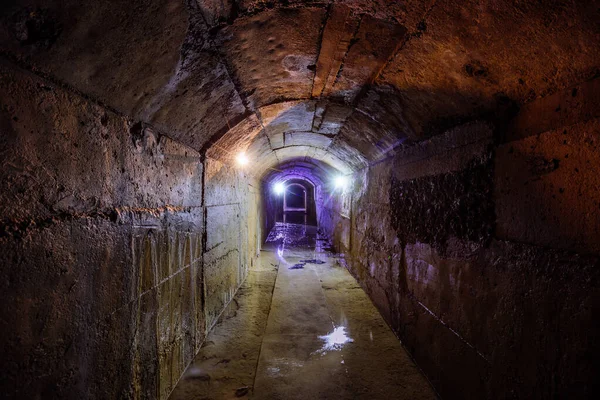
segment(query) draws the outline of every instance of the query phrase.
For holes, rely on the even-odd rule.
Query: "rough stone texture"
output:
[[[120,111],[154,125],[160,130],[198,150],[217,132],[227,130],[228,121],[235,121],[246,112],[225,67],[207,39],[206,29],[196,8],[179,1],[106,2],[89,5],[74,1],[56,3],[52,1],[35,2],[23,1],[16,5],[10,2],[5,5],[0,22],[0,49],[24,63]]]
[[[259,208],[257,193],[250,191],[246,178],[242,172],[213,159],[207,159],[206,165],[205,182],[206,210],[206,226],[207,238],[204,259],[204,267],[206,294],[206,306],[207,329],[211,328],[216,322],[221,312],[231,299],[246,277],[250,261],[257,253],[257,242],[261,236],[260,231],[256,231]]]
[[[133,252],[133,271],[137,274],[138,290],[137,307],[134,312],[136,335],[133,342],[138,351],[134,354],[133,377],[133,395],[148,398],[166,398],[193,357],[204,339],[206,332],[203,298],[204,276],[202,261],[202,210],[197,206],[192,214],[192,222],[178,216],[148,215],[132,216],[133,232],[132,242]],[[120,349],[112,349],[118,354]]]
[[[406,26],[415,27],[430,6],[432,2],[415,1],[401,2],[382,0],[336,0],[330,1],[316,0],[197,0],[210,26],[217,25],[227,22],[233,22],[236,18],[259,13],[265,10],[276,8],[295,8],[307,6],[312,7],[324,7],[330,4],[339,4],[341,9],[350,9],[353,14],[367,14],[383,20],[396,21]]]
[[[432,370],[429,377],[443,396],[480,397],[495,398],[507,396],[522,398],[573,397],[584,398],[594,396],[593,378],[595,371],[589,357],[598,350],[593,338],[598,334],[590,315],[598,292],[598,257],[574,256],[566,252],[550,251],[525,245],[495,241],[487,248],[478,250],[476,244],[457,240],[454,245],[455,255],[442,256],[427,245],[419,244],[406,246],[400,274],[401,297],[407,299],[400,308],[392,311],[400,319],[396,329],[424,371]],[[450,365],[462,372],[451,373]]]
[[[107,2],[88,4],[77,1],[56,2],[52,1],[21,1],[3,3],[1,38],[2,48],[43,67],[45,71],[77,88],[86,94],[106,100],[113,106],[127,112],[133,111],[159,91],[167,84],[180,57],[180,48],[186,35],[189,17],[183,1],[136,1],[127,3]],[[145,73],[150,69],[152,74]]]
[[[399,90],[405,117],[418,134],[427,135],[438,133],[463,120],[501,110],[507,102],[524,103],[593,78],[597,73],[600,50],[594,45],[599,39],[600,32],[597,23],[598,11],[593,2],[565,3],[561,1],[508,3],[469,1],[436,1],[431,7],[415,32],[384,70],[378,82],[390,84]]]
[[[288,133],[299,131],[310,131],[312,128],[312,120],[315,113],[315,102],[310,101],[308,102],[287,102],[261,108],[260,111],[261,119],[265,127],[265,132],[269,139],[270,144],[273,149],[277,149],[291,144],[286,141]],[[319,145],[308,141],[300,142],[301,145],[306,144]]]
[[[212,225],[215,215],[203,206],[203,166],[199,153],[155,132],[143,124],[134,122],[5,62],[0,67],[1,112],[2,198],[0,202],[2,258],[2,302],[12,306],[3,308],[1,323],[6,336],[2,343],[2,390],[6,398],[166,398],[202,343],[209,328],[241,282],[251,258],[257,247],[257,212],[244,209],[225,237]],[[248,196],[256,202],[257,194],[246,194],[245,186],[232,186],[223,198],[208,190],[225,186],[229,182],[213,174],[208,179],[205,204],[214,207]],[[205,235],[208,246],[221,239],[223,248],[235,248],[240,255],[217,263],[222,273],[237,277],[231,281],[211,281],[215,250],[205,251]],[[208,165],[206,175],[215,169]]]
[[[576,124],[600,117],[600,79],[595,79],[573,87],[566,91],[562,91],[525,105],[511,123],[506,134],[505,141],[514,141],[529,136]]]
[[[233,70],[252,109],[279,101],[309,98],[311,92],[313,73],[308,67],[316,63],[320,26],[325,13],[325,9],[283,9],[269,10],[253,16],[239,18],[230,26],[225,27],[220,31],[216,40],[218,45],[232,65]]]
[[[565,128],[561,128],[502,145],[497,150],[495,173],[495,189],[497,221],[496,236],[502,239],[528,243],[546,247],[570,249],[585,253],[589,252],[600,253],[600,177],[598,173],[600,165],[600,119],[595,119]]]
[[[11,328],[6,360],[12,367],[3,382],[14,382],[27,369],[17,388],[48,397],[164,397],[202,338],[201,327],[209,328],[241,282],[257,248],[267,219],[260,204],[261,179],[295,166],[298,177],[318,176],[321,229],[331,234],[338,250],[348,252],[349,265],[443,394],[471,397],[589,396],[590,363],[570,359],[591,350],[587,308],[597,287],[598,221],[598,75],[600,56],[597,2],[513,2],[436,0],[399,2],[378,0],[303,1],[222,0],[99,2],[10,0],[0,4],[1,109],[2,189],[0,238],[9,264],[50,271],[57,283],[36,288],[38,277],[5,267],[5,297],[16,296],[21,281],[25,292],[1,321]],[[326,188],[333,175],[354,173],[354,186],[342,194]],[[82,273],[73,287],[61,278],[63,264]],[[234,169],[234,157],[244,150],[251,161],[243,173]],[[542,311],[538,320],[522,313],[528,301]],[[37,327],[47,306],[49,333]],[[473,374],[443,376],[439,371],[457,371],[457,365]],[[89,243],[106,243],[103,254]],[[564,294],[565,314],[556,311]],[[545,358],[533,367],[542,352],[557,359]],[[143,283],[146,295],[133,291]],[[201,264],[191,253],[202,251]]]
[[[303,1],[272,1],[210,0],[118,3],[105,1],[88,6],[72,1],[65,2],[20,0],[3,3],[0,21],[0,48],[3,54],[145,123],[198,150],[208,147],[245,118],[261,118],[259,108],[297,100],[319,100],[319,106],[298,121],[305,131],[334,136],[344,126],[344,135],[331,143],[303,141],[323,151],[323,160],[349,158],[347,170],[365,167],[365,160],[377,161],[408,139],[422,139],[478,117],[500,122],[513,115],[519,106],[598,76],[600,53],[595,43],[600,41],[595,2],[566,3],[558,0],[543,4],[531,3],[458,2],[451,0],[394,2],[377,0]],[[286,145],[282,130],[267,147],[268,152]],[[260,138],[252,132],[236,135],[243,149],[250,138]],[[275,164],[298,155],[295,151],[278,154]]]
[[[341,98],[347,103],[353,102],[364,86],[373,82],[402,41],[406,29],[400,25],[382,21],[369,16],[362,16],[352,37],[348,43],[348,47],[338,71],[330,71],[330,74],[335,76],[335,80],[331,86],[325,88],[324,95],[336,98]]]
[[[312,92],[313,97],[327,96],[331,94],[335,81],[336,83],[338,73],[343,64],[355,32],[359,25],[360,20],[360,16],[352,13],[349,7],[334,4],[331,9],[325,26],[323,31],[319,57],[317,61]]]
[[[392,203],[392,226],[405,243],[422,242],[434,245],[442,245],[448,241],[449,236],[479,242],[485,241],[493,230],[494,216],[494,207],[491,197],[493,183],[490,165],[490,156],[488,152],[473,160],[461,171],[400,181],[393,175],[391,179],[390,196]]]
[[[493,152],[490,130],[486,124],[469,124],[397,153],[394,159],[369,168],[366,177],[355,174],[355,191],[350,220],[344,217],[340,203],[328,211],[336,247],[346,253],[348,266],[432,382],[442,397],[479,398],[514,398],[589,397],[594,393],[593,378],[596,372],[590,357],[599,352],[594,339],[599,333],[592,316],[598,294],[599,272],[597,213],[591,214],[598,206],[596,177],[574,169],[584,165],[591,171],[600,168],[596,147],[598,129],[597,120],[570,127],[578,141],[572,165],[561,172],[551,161],[545,173],[556,175],[522,184],[528,175],[523,164],[506,159],[511,156],[526,160],[541,152],[561,152],[563,130],[553,131],[502,145]],[[564,203],[547,199],[551,187],[544,179],[556,186],[567,183],[587,194],[587,198],[571,200],[569,212],[551,208],[552,218],[546,221],[543,207],[556,207]],[[523,156],[510,148],[526,150]],[[576,254],[573,250],[591,254]]]

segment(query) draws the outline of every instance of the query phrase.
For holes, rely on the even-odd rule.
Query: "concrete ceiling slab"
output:
[[[312,126],[315,109],[315,101],[297,101],[281,103],[260,108],[259,112],[262,120],[265,127],[265,131],[270,138],[278,144],[273,143],[274,148],[283,147],[283,133],[291,131],[309,131]]]
[[[289,132],[285,134],[285,146],[289,146],[308,145],[322,148],[326,149],[331,143],[332,139],[329,137],[321,134],[310,132]]]
[[[256,164],[270,167],[285,160],[314,157],[331,162],[343,169],[358,169],[383,157],[394,148],[438,134],[459,123],[480,119],[499,124],[532,100],[597,77],[600,66],[600,28],[594,2],[507,3],[443,0],[392,2],[381,0],[298,1],[226,0],[100,2],[86,5],[73,0],[24,0],[0,4],[0,48],[5,59],[98,102],[200,151],[217,144],[208,154],[224,160],[243,148],[264,160]]]
[[[439,133],[459,122],[495,112],[511,102],[518,106],[561,89],[569,87],[596,76],[600,62],[600,26],[597,22],[598,13],[591,2],[489,2],[470,0],[461,2],[449,1],[437,1],[428,14],[418,33],[407,42],[383,71],[377,83],[391,84],[398,90],[406,118],[420,138]]]
[[[372,83],[389,59],[400,45],[407,30],[401,25],[390,23],[365,15],[358,20],[356,30],[347,42],[347,47],[337,71],[333,70],[326,75],[335,77],[330,86],[327,82],[322,93],[323,96],[343,99],[347,103],[352,103],[364,86]],[[337,66],[337,62],[333,62],[333,67]],[[342,30],[346,35],[347,30]]]
[[[325,101],[319,101],[317,104],[313,121],[312,130],[319,133],[332,135],[337,134],[340,129],[344,124],[349,115],[352,113],[353,107],[349,105]]]
[[[247,98],[249,106],[255,109],[261,106],[284,100],[310,98],[315,65],[318,52],[320,27],[325,16],[325,10],[321,8],[288,8],[265,11],[255,15],[236,19],[232,25],[223,27],[216,35],[215,41],[223,56],[229,62],[238,82],[242,96]]]
[[[224,161],[228,160],[230,162],[234,160],[236,155],[241,152],[247,152],[253,141],[262,131],[262,125],[256,115],[252,114],[232,128],[207,150],[207,156]],[[265,142],[268,148],[268,142]]]

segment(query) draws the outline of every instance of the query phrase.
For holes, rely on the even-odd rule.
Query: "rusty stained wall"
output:
[[[246,223],[258,217],[248,210],[257,195],[248,193],[247,185],[238,186],[240,175],[224,168],[216,172],[207,160],[206,208],[203,203],[203,164],[198,152],[153,132],[152,128],[135,122],[5,62],[0,65],[0,151],[2,158],[0,205],[1,286],[3,347],[1,389],[6,398],[166,398],[203,341],[214,320],[244,278],[253,254],[247,247],[249,242]]]
[[[340,217],[340,210],[330,209],[328,226],[334,226],[334,245],[345,254],[345,262],[443,398],[587,398],[593,395],[598,330],[591,311],[597,306],[600,268],[600,119],[589,108],[592,97],[570,106],[569,118],[555,118],[555,123],[541,132],[530,132],[532,118],[551,113],[565,113],[564,104],[578,93],[575,89],[523,109],[508,132],[496,132],[488,123],[469,123],[398,152],[392,160],[373,166],[355,177],[351,219]],[[497,135],[506,138],[499,145]]]

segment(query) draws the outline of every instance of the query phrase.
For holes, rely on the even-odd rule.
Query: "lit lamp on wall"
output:
[[[278,182],[274,184],[273,188],[273,192],[277,195],[281,195],[284,193],[285,189],[283,182]]]
[[[347,188],[349,184],[349,178],[346,176],[341,176],[341,175],[334,178],[334,185],[335,189],[343,190]]]
[[[245,153],[243,151],[236,156],[236,161],[238,165],[242,167],[248,164],[248,160],[249,161]]]

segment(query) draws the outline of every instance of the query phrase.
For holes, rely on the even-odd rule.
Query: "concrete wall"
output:
[[[205,180],[206,212],[206,226],[207,238],[204,259],[204,267],[206,291],[206,306],[207,328],[211,328],[217,321],[218,317],[247,276],[248,269],[257,255],[258,243],[261,233],[257,222],[259,218],[260,194],[242,171],[207,157]]]
[[[4,62],[0,66],[0,153],[2,157],[0,204],[0,266],[0,300],[3,305],[0,319],[2,372],[0,389],[6,398],[158,398],[165,399],[204,340],[208,331],[245,276],[257,249],[257,193],[245,182],[241,173],[206,160],[203,165],[201,154],[75,93]]]
[[[274,194],[272,190],[270,182],[263,182],[261,186],[263,194],[263,202],[262,207],[264,218],[263,224],[264,228],[263,233],[263,241],[267,239],[268,234],[275,225],[277,221],[281,221],[282,217],[281,217],[283,206],[283,197]]]
[[[329,237],[334,247],[342,254],[349,251],[354,227],[353,225],[352,204],[353,199],[360,198],[364,193],[366,183],[364,174],[365,170],[355,174],[352,181],[351,186],[342,190],[333,188],[331,184],[320,187],[317,205],[319,209],[318,222],[319,227],[322,232]]]
[[[350,219],[341,216],[340,204],[326,211],[336,246],[345,253],[348,266],[443,398],[592,398],[598,330],[592,311],[597,305],[600,269],[600,127],[596,97],[572,100],[577,95],[596,93],[586,87],[558,94],[526,107],[506,131],[496,131],[485,123],[469,123],[398,152],[393,158],[356,175]],[[532,129],[536,117],[544,116],[542,131]],[[567,116],[548,125],[549,115],[559,112]]]

